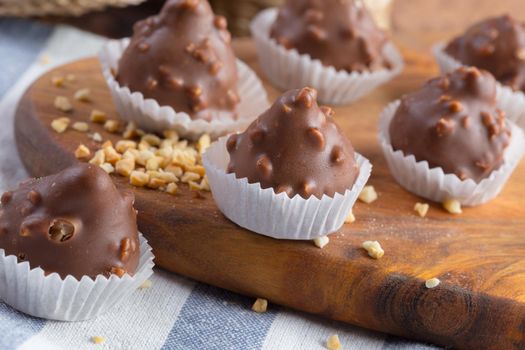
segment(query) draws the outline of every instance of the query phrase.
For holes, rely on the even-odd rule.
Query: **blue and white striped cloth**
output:
[[[332,321],[270,305],[268,313],[256,314],[250,310],[252,299],[192,281],[157,269],[152,279],[152,288],[137,290],[131,297],[105,315],[95,320],[77,323],[64,323],[33,318],[20,313],[0,302],[0,350],[17,349],[141,349],[324,349],[327,337],[335,333],[339,335],[344,349],[381,349],[385,350],[412,349],[416,350],[435,349],[431,346],[417,344]],[[67,27],[52,27],[28,21],[1,19],[0,24],[0,99],[0,191],[11,188],[27,176],[16,154],[13,137],[13,115],[19,97],[34,79],[45,70],[69,60],[95,54],[103,42],[102,38]],[[96,345],[91,342],[92,336],[99,336],[105,339],[104,344]]]

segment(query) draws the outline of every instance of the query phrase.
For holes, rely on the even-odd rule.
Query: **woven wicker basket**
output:
[[[89,12],[103,9],[108,6],[123,7],[131,5],[135,5],[143,2],[146,0],[0,0],[0,16],[15,16],[20,17],[43,16],[53,15],[60,16],[79,16]]]

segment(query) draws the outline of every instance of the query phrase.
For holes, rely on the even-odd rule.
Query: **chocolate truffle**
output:
[[[367,71],[390,67],[390,63],[383,55],[383,48],[387,41],[387,37],[383,31],[378,28],[370,14],[360,1],[344,0],[286,0],[280,10],[277,18],[271,29],[270,35],[281,45],[288,49],[295,48],[300,54],[308,54],[314,59],[318,59],[326,66],[331,66],[338,70],[355,71]]]
[[[228,173],[235,173],[237,178],[247,178],[249,183],[260,183],[262,188],[274,188],[276,193],[286,192],[290,198],[297,194],[306,199],[312,195],[320,198],[325,194],[332,197],[336,192],[342,194],[353,186],[359,172],[351,143],[341,132],[332,117],[333,111],[328,107],[319,107],[317,103],[317,91],[311,88],[287,91],[265,112],[256,119],[243,133],[230,136],[227,142],[227,149],[230,155]]]
[[[499,17],[489,18],[470,27],[463,35],[456,38],[449,43],[445,49],[446,53],[455,58],[462,63],[466,65],[473,66],[489,71],[503,84],[510,86],[512,89],[525,91],[525,31],[523,25],[507,15]]]
[[[136,213],[133,207],[134,197],[131,192],[119,193],[109,176],[97,166],[79,163],[57,174],[37,179],[31,179],[20,184],[16,190],[4,193],[1,197],[0,216],[0,248],[5,250],[6,255],[16,255],[20,263],[27,260],[32,268],[41,267],[46,274],[57,273],[63,278],[70,274],[79,280],[84,276],[95,278],[101,274],[107,276],[114,274],[121,276],[128,272],[132,276],[137,269],[140,253],[136,219]]]
[[[404,96],[391,122],[389,132],[394,150],[401,150],[406,155],[414,155],[417,161],[428,161],[431,168],[440,167],[447,173],[455,174],[462,179],[471,179],[478,182],[502,165],[504,152],[510,141],[511,131],[506,121],[504,112],[496,107],[496,81],[490,73],[473,68],[462,67],[447,75],[430,80],[420,90]]]
[[[236,59],[231,46],[231,36],[227,29],[226,18],[214,15],[207,0],[168,0],[159,15],[150,17],[135,24],[134,33],[129,44],[119,62],[117,80],[123,86],[127,86],[132,92],[139,91],[147,98],[155,99],[161,106],[171,106],[178,112],[187,112],[192,119],[203,119],[209,121],[213,119],[233,119],[237,118],[235,110],[238,103]]]

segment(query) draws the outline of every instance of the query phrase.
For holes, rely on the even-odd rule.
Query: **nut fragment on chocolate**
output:
[[[297,194],[305,198],[312,196],[320,198],[324,195],[332,197],[337,193],[343,194],[347,189],[351,189],[359,173],[351,143],[341,132],[332,117],[325,114],[317,104],[317,93],[315,89],[306,87],[298,90],[291,90],[285,93],[266,111],[255,120],[243,133],[230,136],[227,142],[227,149],[230,155],[228,172],[235,174],[237,178],[247,178],[249,183],[259,183],[262,188],[273,188],[276,193],[285,192],[290,198]],[[282,108],[287,105],[288,111]]]
[[[4,234],[0,235],[0,248],[4,249],[7,255],[16,255],[20,261],[28,261],[32,268],[41,267],[46,274],[57,273],[64,279],[68,274],[80,280],[84,276],[95,277],[102,274],[107,276],[117,271],[134,275],[139,259],[139,244],[135,211],[133,207],[134,196],[131,192],[119,193],[109,176],[96,166],[79,163],[57,174],[24,182],[17,189],[3,194],[1,208],[4,214],[0,220],[1,227],[5,229]]]
[[[478,182],[487,177],[502,165],[504,152],[510,141],[511,131],[505,119],[505,113],[496,107],[496,80],[487,72],[476,69],[463,67],[445,76],[430,80],[420,90],[404,96],[391,122],[389,131],[393,150],[401,150],[406,155],[413,155],[417,161],[428,161],[430,168],[441,167],[445,173],[456,174],[461,180],[470,179]],[[451,107],[451,103],[460,107]],[[449,96],[448,100],[442,97]]]
[[[231,46],[231,37],[226,27],[226,18],[214,15],[207,0],[193,0],[190,7],[188,0],[168,0],[159,15],[148,18],[135,24],[132,38],[119,63],[117,79],[121,85],[129,87],[132,92],[139,91],[147,98],[155,99],[161,106],[172,106],[176,111],[188,113],[192,119],[233,119],[237,117],[235,111],[239,98],[236,88],[237,76],[236,59]]]
[[[338,70],[355,71],[365,71],[389,68],[390,64],[383,54],[383,48],[387,41],[387,37],[382,30],[378,28],[370,14],[360,1],[344,0],[326,0],[320,1],[286,0],[280,10],[277,18],[271,29],[270,35],[281,45],[288,49],[295,49],[302,54],[308,54],[314,59],[318,59],[326,66],[332,66]]]
[[[452,40],[445,49],[447,53],[458,60],[463,64],[487,70],[493,74],[497,80],[504,84],[509,86],[515,90],[520,90],[525,91],[525,26],[507,14],[502,16],[489,18],[475,24],[468,28],[464,34]]]

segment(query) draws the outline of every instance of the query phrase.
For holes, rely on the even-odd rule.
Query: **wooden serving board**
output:
[[[140,188],[134,188],[140,228],[153,246],[157,264],[165,269],[207,283],[247,295],[266,298],[271,302],[375,330],[464,349],[525,349],[525,210],[523,206],[525,195],[525,162],[520,165],[498,198],[481,207],[464,209],[463,215],[454,216],[443,211],[439,204],[433,204],[426,218],[418,217],[413,210],[414,203],[422,200],[402,189],[391,177],[376,138],[376,123],[380,112],[387,103],[416,88],[437,72],[431,58],[405,51],[407,68],[401,76],[352,106],[335,108],[337,121],[358,151],[370,159],[374,166],[370,183],[379,192],[379,199],[371,204],[357,203],[354,209],[357,222],[346,225],[337,233],[330,236],[330,242],[323,250],[306,241],[279,241],[249,232],[228,221],[215,206],[211,194],[206,193],[203,200],[184,187],[177,196]],[[87,121],[91,109],[98,108],[116,117],[116,112],[96,59],[92,58],[65,65],[41,77],[26,93],[19,106],[16,118],[16,139],[21,158],[32,175],[39,176],[51,174],[75,162],[73,151],[82,142],[94,150],[98,147],[86,134],[70,130],[63,134],[54,133],[50,127],[51,120],[64,115],[52,106],[56,95],[72,96],[76,89],[90,87],[93,97],[91,105],[74,101],[73,120]],[[235,44],[238,56],[259,72],[252,43],[244,41]],[[387,253],[381,260],[370,259],[360,245],[365,240],[379,240]],[[49,82],[54,74],[76,74],[77,82],[63,87],[55,87]],[[443,281],[436,289],[426,289],[423,282],[433,276]],[[119,188],[130,188],[126,178],[113,176]],[[117,140],[97,125],[92,125],[92,130],[100,132],[105,139]],[[271,100],[278,96],[278,91],[266,84]]]

